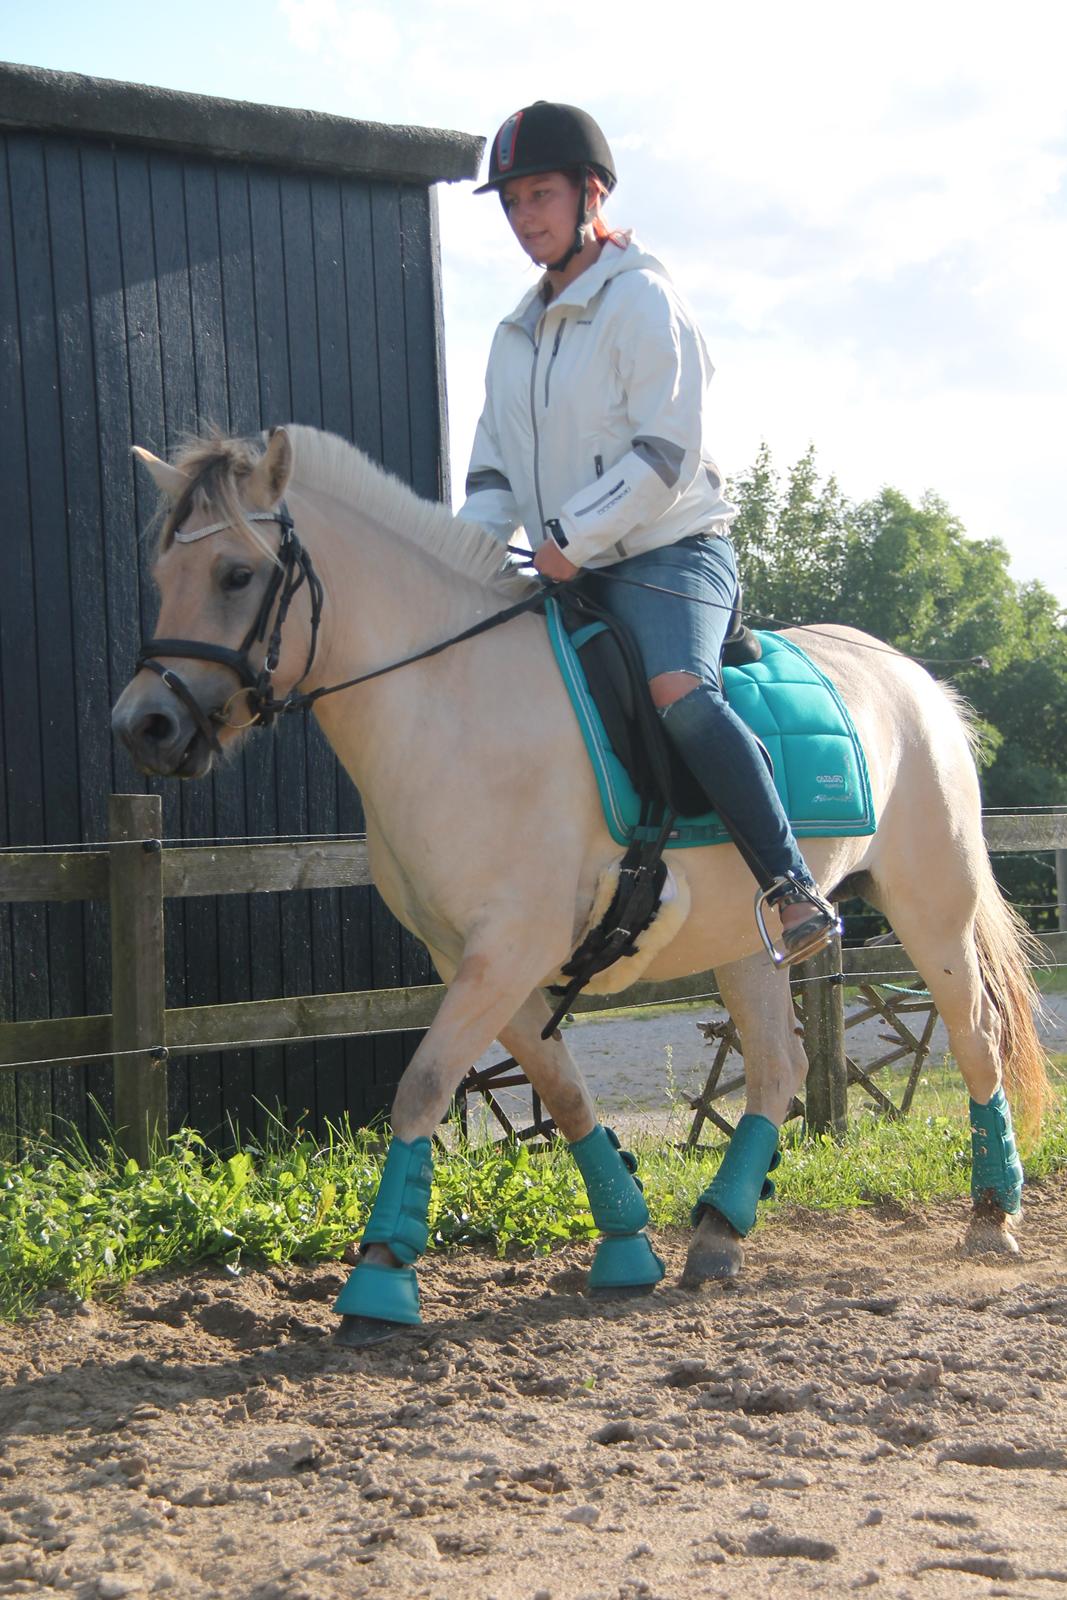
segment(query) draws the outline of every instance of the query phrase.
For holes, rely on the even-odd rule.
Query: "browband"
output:
[[[173,537],[177,542],[188,543],[195,542],[208,536],[235,525],[227,520],[190,532],[184,532],[178,529],[174,531]],[[279,510],[274,511],[250,513],[245,516],[244,520],[248,522],[263,521],[281,521]]]

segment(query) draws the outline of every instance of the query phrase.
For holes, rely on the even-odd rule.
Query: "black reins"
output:
[[[181,676],[154,657],[165,656],[208,661],[225,666],[235,673],[248,697],[249,725],[269,726],[278,715],[310,707],[321,698],[366,683],[411,664],[425,660],[541,606],[547,593],[559,585],[545,585],[516,603],[472,625],[460,633],[412,655],[344,681],[302,693],[297,692],[311,670],[316,654],[324,597],[323,587],[309,555],[296,535],[293,521],[283,501],[275,512],[248,514],[248,521],[274,521],[282,528],[277,563],[253,622],[237,650],[205,641],[155,637],[142,643],[136,666],[154,671],[185,706],[213,751],[222,754],[216,728],[226,725],[225,713],[230,703],[207,715]],[[311,633],[304,671],[281,700],[273,695],[273,676],[279,662],[282,631],[295,595],[306,581],[311,598]],[[261,669],[256,670],[249,657],[250,647],[264,640],[276,600],[277,611]],[[203,537],[230,525],[223,522],[189,537]]]
[[[135,666],[155,672],[186,708],[214,753],[222,754],[216,729],[227,725],[226,712],[234,696],[214,712],[206,714],[183,678],[156,658],[162,656],[208,661],[233,670],[248,698],[250,721],[243,726],[269,726],[278,715],[308,708],[322,698],[358,686],[441,653],[543,605],[546,595],[566,588],[562,581],[545,582],[528,596],[447,639],[411,655],[336,684],[298,694],[315,661],[325,593],[309,554],[300,542],[284,501],[273,511],[247,514],[246,521],[275,521],[281,530],[277,561],[254,620],[237,649],[200,640],[153,638],[143,642]],[[281,700],[273,694],[273,676],[279,662],[283,630],[293,599],[306,582],[311,600],[310,639],[304,670]],[[599,569],[598,574],[624,584],[726,610],[726,605]],[[951,661],[912,656],[923,665],[989,666],[983,656]],[[266,639],[267,643],[262,666],[257,669],[250,660],[249,650]],[[230,525],[222,522],[185,537],[189,541],[216,532]],[[504,549],[529,565],[532,553],[508,544]],[[804,625],[761,616],[760,621],[776,626],[803,629]],[[885,646],[869,645],[893,654],[906,654]],[[277,601],[277,609],[268,640],[267,631]]]

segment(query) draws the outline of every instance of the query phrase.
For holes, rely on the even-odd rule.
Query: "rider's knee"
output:
[[[681,671],[662,673],[649,680],[649,687],[654,705],[661,710],[684,698],[700,687],[702,680],[692,673]]]

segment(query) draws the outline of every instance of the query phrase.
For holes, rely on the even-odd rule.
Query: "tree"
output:
[[[998,539],[972,540],[941,498],[929,492],[915,505],[899,491],[887,486],[871,499],[851,505],[831,477],[820,487],[812,447],[792,467],[783,490],[768,447],[762,444],[754,467],[730,488],[741,509],[733,528],[750,619],[800,623],[825,620],[857,627],[926,662],[935,676],[950,678],[976,711],[986,806],[1015,807],[1067,803],[1067,632],[1055,598],[1042,584],[1017,584],[1009,574],[1007,550]],[[1052,902],[1051,861],[1004,857],[997,863],[998,877],[1018,902]],[[1052,912],[1035,918],[1036,925],[1050,925]]]

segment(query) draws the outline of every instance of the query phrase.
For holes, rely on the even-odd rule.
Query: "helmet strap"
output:
[[[583,165],[579,170],[579,194],[574,242],[559,260],[553,263],[546,263],[546,267],[549,272],[558,273],[563,271],[574,257],[580,253],[584,246],[584,230],[588,220],[588,193],[590,169]]]

